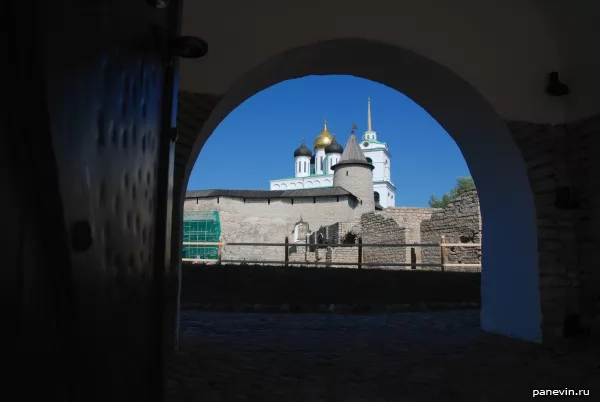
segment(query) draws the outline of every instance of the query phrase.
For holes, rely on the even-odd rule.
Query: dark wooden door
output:
[[[27,119],[21,121],[23,136],[5,143],[16,150],[11,156],[12,177],[20,177],[11,181],[13,213],[12,229],[17,230],[10,262],[18,279],[21,311],[19,354],[21,362],[16,400],[123,401],[162,401],[164,342],[164,276],[169,265],[170,185],[172,181],[172,146],[168,133],[172,118],[172,97],[177,85],[165,56],[168,35],[176,31],[178,2],[158,1],[158,8],[151,0],[60,1],[13,2],[14,32],[27,34],[20,39],[21,58],[14,74],[23,80],[16,111],[26,111],[27,98],[30,106]],[[1,127],[4,132],[19,126],[14,118],[12,126]]]

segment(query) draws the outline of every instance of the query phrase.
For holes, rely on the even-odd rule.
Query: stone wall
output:
[[[295,312],[294,306],[314,306],[336,304],[354,305],[363,303],[372,306],[401,303],[440,302],[480,302],[480,273],[470,273],[394,271],[345,269],[316,269],[309,267],[266,267],[250,265],[223,265],[215,269],[211,266],[201,265],[183,264],[183,286],[182,297],[184,302],[217,305],[221,303],[227,304],[231,307],[242,304],[278,305],[286,304]]]
[[[338,202],[336,197],[326,197],[316,198],[316,203],[312,198],[301,198],[292,200],[280,199],[246,199],[246,203],[242,198],[216,197],[193,199],[187,199],[184,204],[184,211],[201,211],[214,210],[219,211],[222,235],[225,242],[272,243],[283,243],[287,235],[292,243],[294,226],[301,218],[309,224],[310,230],[314,231],[322,224],[328,225],[336,222],[350,220],[354,217],[354,210],[350,198],[340,196]],[[268,246],[226,246],[222,250],[222,260],[272,260],[283,261],[285,254],[284,247]]]
[[[184,91],[180,91],[178,98],[178,109],[177,122],[178,136],[175,146],[175,154],[173,180],[173,193],[172,240],[171,255],[176,256],[181,256],[181,241],[183,228],[181,224],[183,219],[181,205],[184,204],[184,195],[181,190],[184,188],[184,181],[186,170],[186,166],[189,162],[193,147],[196,141],[200,141],[203,143],[207,140],[198,138],[201,130],[207,120],[221,98],[211,94],[197,94]],[[175,271],[181,262],[177,259],[172,257],[171,262]]]
[[[479,202],[476,190],[472,190],[458,197],[445,208],[436,210],[428,220],[424,220],[421,224],[421,242],[426,243],[439,243],[443,234],[447,243],[481,243],[482,232]],[[481,264],[481,247],[476,247],[446,247],[447,263],[452,264]],[[424,263],[441,263],[440,248],[436,247],[424,247],[422,253]]]
[[[317,233],[322,234],[323,238],[326,243],[335,244],[343,243],[346,235],[350,233],[354,234],[358,237],[360,234],[362,229],[361,226],[361,219],[357,218],[349,221],[341,222],[337,222],[331,225],[327,225],[323,226],[318,229]]]
[[[394,219],[383,214],[372,212],[361,215],[361,236],[364,244],[399,244],[406,243],[405,229],[400,227]],[[363,247],[363,261],[369,263],[387,262],[400,263],[406,263],[411,261],[406,259],[406,253],[403,247]],[[378,268],[391,268],[394,266],[378,266]]]
[[[327,247],[327,246],[312,248],[299,245],[290,248],[289,261],[306,262],[306,266],[341,268],[357,268],[358,256],[358,247]],[[354,263],[357,265],[341,265],[337,264],[325,265],[316,265],[315,262],[331,262]],[[294,264],[295,267],[300,264]]]
[[[595,250],[600,242],[600,232],[596,229],[600,224],[600,160],[597,156],[600,151],[600,114],[574,123],[556,125],[509,122],[508,125],[527,165],[529,177],[536,207],[538,235],[538,250],[543,339],[548,340],[559,338],[571,331],[577,331],[578,327],[600,334],[600,271],[597,267]]]
[[[319,227],[309,239],[309,243],[317,243],[320,235],[322,240],[325,244],[338,244],[343,242],[346,235],[352,233],[363,239],[363,243],[421,243],[421,223],[443,209],[399,207],[364,214],[358,219],[326,225]],[[394,248],[382,247],[378,248],[364,247],[363,252],[363,262],[380,262],[411,263],[411,247],[402,247]],[[329,255],[335,261],[357,261],[357,249],[330,247]],[[319,258],[323,258],[324,250],[312,248],[308,250],[307,261],[314,262]],[[458,222],[452,222],[456,225],[468,225],[468,222],[460,222],[461,219],[473,219],[468,213],[457,217]],[[414,246],[417,264],[423,262],[421,256],[421,248]],[[395,269],[410,269],[409,265],[405,267],[385,266],[376,268]],[[433,248],[433,255],[437,255],[438,257],[433,263],[439,263],[439,254],[439,248]],[[299,261],[305,261],[304,251],[302,257],[296,256],[289,258],[300,258]],[[434,243],[439,243],[439,238]],[[450,253],[456,253],[453,249]],[[467,253],[474,251],[470,249]]]
[[[572,229],[558,232],[558,234],[570,256],[574,245],[576,257],[574,261],[576,269],[572,269],[572,264],[567,273],[567,278],[561,282],[571,288],[569,296],[572,306],[578,306],[577,310],[570,306],[566,316],[575,313],[580,316],[582,326],[590,329],[600,337],[600,270],[596,251],[600,242],[600,170],[600,114],[594,117],[566,125],[565,130],[567,134],[567,159],[569,186],[558,188],[555,206],[561,209],[561,216],[571,216]]]
[[[360,218],[345,222],[340,222],[320,227],[308,240],[312,243],[318,243],[320,237],[324,244],[339,244],[344,242],[347,234],[351,233],[356,235],[355,244],[361,237],[364,244],[402,244],[407,242],[405,228],[400,227],[397,221],[403,219],[398,213],[395,220],[390,215],[378,211],[362,214]],[[410,263],[410,247],[407,254],[404,247],[363,247],[363,262],[368,263],[386,262],[401,263]],[[326,247],[326,255],[329,260],[344,262],[358,262],[358,247]],[[308,260],[314,262],[316,258],[323,258],[324,249],[318,248],[308,249]],[[409,267],[385,266],[372,266],[372,268],[395,269],[405,269]],[[410,219],[404,218],[405,222]]]
[[[406,243],[423,243],[421,237],[421,222],[430,218],[434,212],[441,211],[437,208],[396,207],[392,207],[384,209],[381,213],[392,218],[397,222],[399,226],[405,228],[405,235]],[[416,247],[415,250],[417,264],[422,262],[422,247]],[[411,247],[405,247],[406,261],[410,261]]]

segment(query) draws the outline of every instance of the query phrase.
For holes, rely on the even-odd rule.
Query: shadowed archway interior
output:
[[[445,67],[413,52],[383,43],[360,39],[339,39],[312,44],[281,53],[245,74],[224,94],[204,124],[194,144],[185,168],[185,175],[177,194],[183,200],[191,171],[204,143],[223,119],[240,104],[255,94],[282,81],[312,75],[350,75],[371,80],[400,91],[425,109],[454,139],[466,160],[478,190],[483,224],[482,297],[481,323],[484,330],[533,341],[541,341],[541,325],[535,207],[524,161],[506,125],[486,99],[467,82]]]

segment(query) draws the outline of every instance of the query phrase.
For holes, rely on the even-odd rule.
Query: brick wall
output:
[[[439,243],[443,234],[447,243],[481,243],[482,229],[478,196],[476,191],[472,190],[458,197],[445,208],[439,209],[432,214],[430,219],[421,222],[421,239],[423,243]],[[452,264],[481,264],[481,247],[476,247],[446,247],[447,263]],[[440,248],[436,247],[424,247],[422,253],[424,263],[441,263]]]

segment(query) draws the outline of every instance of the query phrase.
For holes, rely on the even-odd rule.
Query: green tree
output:
[[[449,203],[464,193],[470,190],[475,189],[475,185],[472,178],[470,177],[458,177],[455,186],[451,190],[443,195],[441,199],[434,194],[431,197],[429,201],[429,206],[432,208],[443,208],[447,207]]]

